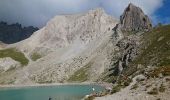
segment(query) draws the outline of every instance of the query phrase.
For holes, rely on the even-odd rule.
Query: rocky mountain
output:
[[[125,10],[123,14],[122,16],[121,14],[120,21],[122,28],[122,30],[127,31],[138,31],[136,32],[140,31],[144,31],[143,30],[147,31],[151,29],[152,29],[152,25],[150,20],[147,15],[145,15],[141,8],[137,7],[131,3],[130,3],[126,9]]]
[[[22,27],[20,23],[19,25],[18,23],[9,25],[5,22],[0,22],[0,41],[6,43],[6,44],[10,44],[18,42],[27,38],[31,36],[33,33],[34,32],[38,30],[39,29],[32,26],[26,27]]]
[[[97,100],[112,100],[113,98],[117,100],[147,100],[145,99],[152,100],[168,100],[170,91],[170,80],[169,82],[170,76],[170,62],[169,58],[170,54],[170,44],[169,46],[170,38],[169,40],[170,34],[170,25],[165,25],[157,27],[151,29],[150,24],[148,28],[141,26],[140,27],[140,28],[134,26],[130,24],[131,28],[127,25],[129,24],[125,24],[119,23],[116,28],[115,26],[115,31],[117,31],[117,33],[123,33],[124,38],[123,38],[115,45],[119,47],[119,51],[115,54],[120,53],[120,55],[117,59],[114,55],[113,57],[113,61],[115,62],[102,79],[104,81],[115,83],[113,85],[112,91],[113,95],[107,95],[103,97],[94,99]],[[129,5],[126,9],[124,14],[121,16],[120,20],[123,18],[121,17],[126,15],[126,11],[130,6],[132,11],[139,7],[137,7],[133,5],[134,4],[129,4]],[[136,23],[140,24],[143,22],[137,23],[142,20],[138,17],[133,16],[138,20],[132,20],[130,21],[134,21],[130,23]],[[131,13],[132,15],[129,14],[124,20],[129,20],[128,16],[132,16],[133,14]],[[143,12],[141,11],[137,12],[140,16],[139,12]]]
[[[166,26],[161,26],[153,29],[149,32],[142,33],[139,40],[140,42],[141,43],[136,46],[130,45],[138,51],[138,53],[133,60],[130,60],[129,64],[125,66],[123,64],[123,68],[119,67],[122,64],[114,66],[113,64],[111,71],[110,69],[110,73],[114,72],[115,73],[110,75],[109,75],[103,79],[109,78],[109,81],[114,83],[112,90],[113,94],[102,97],[95,98],[95,100],[112,100],[113,98],[117,100],[148,100],[169,100],[170,95],[170,58],[169,60],[170,52],[170,25],[164,25]],[[124,63],[121,59],[124,64],[126,62],[126,59]]]
[[[97,80],[104,71],[109,67],[111,63],[112,53],[114,50],[114,43],[122,36],[118,34],[114,34],[114,31],[112,30],[118,22],[118,20],[106,14],[103,9],[99,8],[94,10],[90,10],[89,12],[80,14],[72,15],[60,15],[55,17],[47,23],[47,25],[43,28],[34,33],[31,37],[23,41],[7,46],[7,48],[15,48],[20,51],[29,59],[29,63],[23,68],[18,68],[19,71],[12,73],[15,79],[8,77],[4,83],[8,83],[7,79],[8,80],[13,80],[13,84],[44,83],[67,82],[76,82],[93,81]],[[112,38],[116,38],[115,39],[113,43]],[[22,59],[17,61],[23,61]]]
[[[152,29],[152,25],[149,19],[140,8],[130,3],[121,17],[120,21],[106,14],[103,9],[100,8],[92,10],[86,13],[71,15],[59,15],[50,20],[43,28],[33,33],[30,38],[23,40],[23,41],[6,46],[7,47],[0,51],[0,74],[0,84],[12,84],[16,85],[21,84],[37,84],[48,83],[83,82],[107,82],[114,83],[112,93],[117,92],[122,88],[126,87],[132,82],[129,89],[137,84],[141,87],[149,85],[143,83],[155,82],[152,78],[164,75],[166,77],[155,79],[158,83],[170,75],[169,67],[170,63],[169,58],[170,54],[169,37],[170,28],[169,25]],[[152,87],[157,86],[156,88],[160,88],[160,84],[153,83],[149,89],[153,90]],[[139,80],[143,80],[142,82],[134,83],[135,79]],[[150,93],[150,90],[146,89],[145,94]],[[132,95],[135,95],[136,91],[133,91]],[[168,86],[166,81],[164,86]],[[9,62],[7,66],[3,66]],[[122,93],[128,93],[127,91]]]

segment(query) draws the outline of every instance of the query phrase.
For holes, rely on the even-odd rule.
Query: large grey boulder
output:
[[[120,21],[122,28],[123,31],[138,31],[136,32],[141,31],[147,31],[151,29],[152,27],[151,21],[150,20],[148,16],[144,14],[144,13],[141,8],[140,8],[136,6],[131,3],[130,3],[126,9],[125,9],[123,14],[121,15],[120,20]]]
[[[3,71],[1,72],[6,72],[6,71],[20,67],[22,65],[20,63],[16,61],[9,57],[5,57],[7,58],[0,58],[0,72]]]

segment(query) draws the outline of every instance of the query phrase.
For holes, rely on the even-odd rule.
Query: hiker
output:
[[[49,96],[49,100],[52,100],[51,96],[50,98]]]
[[[92,87],[93,92],[96,90],[94,89],[96,88]]]
[[[92,94],[94,95],[95,93],[95,89],[96,88],[92,87],[92,92],[93,90]]]

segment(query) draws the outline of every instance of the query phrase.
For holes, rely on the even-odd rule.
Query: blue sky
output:
[[[52,18],[57,15],[64,14],[69,14],[82,13],[86,12],[91,9],[94,9],[98,7],[102,7],[105,11],[107,13],[114,17],[119,18],[125,8],[130,2],[142,8],[145,13],[151,18],[153,23],[155,24],[159,22],[165,23],[166,24],[170,23],[170,15],[169,11],[170,7],[170,0],[0,0],[0,21],[6,21],[9,23],[16,23],[16,22],[20,23],[25,26],[34,25],[32,26],[42,27]]]
[[[158,9],[155,13],[155,14],[157,17],[157,21],[158,21],[164,24],[170,24],[170,0],[164,0],[163,2],[163,6]]]

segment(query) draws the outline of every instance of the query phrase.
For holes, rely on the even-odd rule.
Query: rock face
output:
[[[86,81],[101,81],[108,76],[109,72],[108,71],[113,68],[110,73],[114,72],[116,76],[120,75],[123,70],[127,68],[129,63],[134,60],[134,59],[138,53],[137,49],[139,45],[140,38],[137,34],[133,34],[126,36],[122,30],[131,31],[141,31],[150,29],[151,27],[148,17],[146,17],[140,8],[133,6],[135,5],[130,4],[126,10],[121,18],[121,22],[119,25],[117,20],[106,14],[103,9],[99,9],[91,10],[86,13],[71,15],[60,15],[55,17],[47,23],[47,25],[43,28],[34,33],[31,37],[25,40],[18,43],[7,46],[9,48],[16,48],[21,51],[29,58],[32,53],[36,53],[40,54],[44,56],[36,61],[32,61],[25,67],[19,71],[16,72],[15,84],[40,83],[50,83],[67,82],[71,80],[75,80],[79,82]]]
[[[50,20],[45,27],[36,32],[28,39],[22,42],[19,48],[23,49],[23,51],[44,51],[42,50],[47,51],[47,49],[50,51],[55,51],[56,49],[63,48],[70,46],[71,44],[75,44],[75,42],[78,42],[80,44],[77,44],[77,49],[82,46],[87,44],[99,37],[108,31],[111,31],[115,24],[112,24],[117,20],[111,17],[106,14],[105,14],[104,10],[100,8],[99,8],[95,10],[91,10],[87,13],[78,14],[72,15],[59,15]]]
[[[115,58],[114,58],[115,56],[112,57],[116,60],[113,61],[115,61],[113,65],[114,67],[114,71],[113,71],[115,76],[120,75],[123,70],[123,69],[127,68],[130,62],[132,62],[137,55],[138,53],[138,49],[140,37],[135,35],[130,35],[125,37],[119,41],[118,42],[116,45],[116,47],[118,47],[117,53],[120,55],[118,56]]]
[[[66,82],[72,76],[80,76],[74,72],[79,71],[79,73],[83,73],[87,76],[85,81],[93,81],[97,80],[102,73],[110,66],[111,62],[112,54],[114,50],[115,43],[121,38],[121,35],[114,33],[113,29],[118,22],[118,20],[106,14],[103,9],[99,8],[98,9],[92,10],[86,13],[71,15],[60,15],[55,17],[47,23],[45,27],[36,32],[29,38],[25,40],[15,44],[11,45],[7,47],[14,47],[22,51],[27,55],[29,55],[33,52],[35,52],[46,55],[40,59],[34,62],[30,62],[29,66],[24,67],[22,71],[18,71],[17,77],[16,84],[22,84],[31,82],[40,83]],[[82,71],[81,68],[88,69],[86,72]],[[81,81],[82,76],[80,79],[76,81]],[[114,40],[114,42],[111,41]]]
[[[122,26],[122,30],[125,31],[143,31],[143,30],[147,31],[151,29],[152,27],[151,21],[150,20],[147,15],[145,15],[141,8],[137,7],[131,3],[130,3],[126,9],[125,10],[123,14],[122,16],[121,14],[120,21]]]
[[[1,71],[5,72],[11,69],[16,68],[21,66],[22,65],[18,62],[8,57],[4,58],[0,58],[0,73]]]

